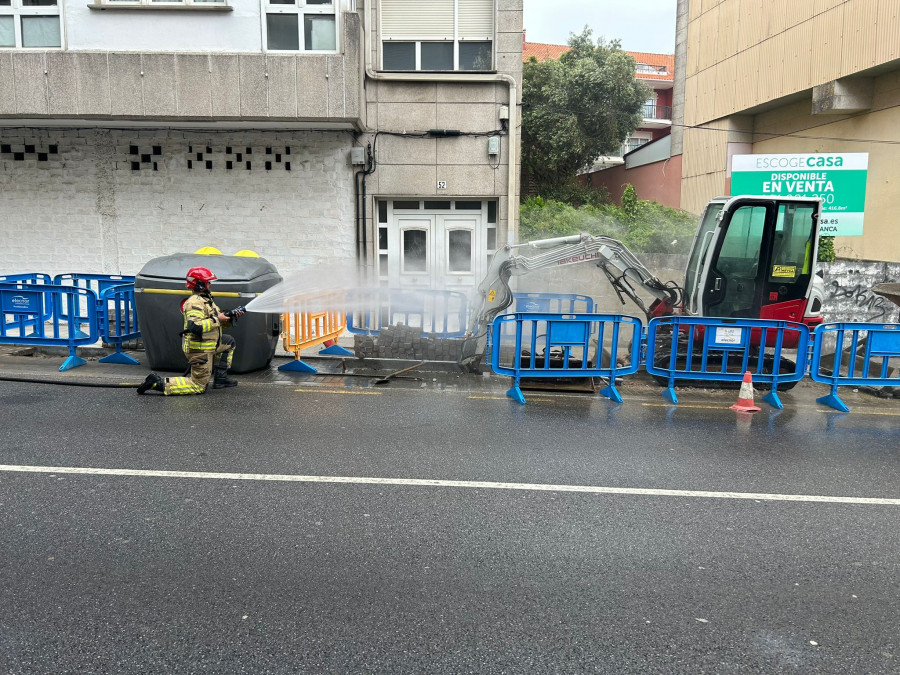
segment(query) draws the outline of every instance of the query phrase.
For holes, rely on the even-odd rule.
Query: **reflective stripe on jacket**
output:
[[[185,353],[192,351],[201,351],[206,352],[215,351],[221,340],[222,324],[219,320],[218,316],[221,311],[212,299],[195,293],[182,304],[182,311],[184,315],[184,330],[188,330],[188,321],[201,326],[203,330],[202,336],[197,336],[189,332],[185,333],[183,337],[182,348]]]

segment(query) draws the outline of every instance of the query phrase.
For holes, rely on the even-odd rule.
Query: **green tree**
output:
[[[599,156],[612,153],[642,121],[642,106],[651,94],[650,90],[635,78],[635,61],[622,50],[618,41],[607,43],[601,38],[594,44],[591,30],[586,27],[583,32],[570,38],[568,51],[557,60],[537,61],[533,57],[523,65],[522,159],[523,194],[527,194],[529,182],[533,182],[542,194],[559,193],[560,187],[571,183],[578,171],[588,167]]]

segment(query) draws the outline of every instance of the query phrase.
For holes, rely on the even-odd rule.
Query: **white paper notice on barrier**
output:
[[[743,329],[739,327],[716,327],[715,332],[715,342],[718,344],[727,344],[734,345],[741,344]]]

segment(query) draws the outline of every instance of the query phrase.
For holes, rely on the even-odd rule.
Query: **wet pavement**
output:
[[[603,672],[751,672],[892,673],[900,656],[900,402],[841,390],[852,412],[841,415],[815,402],[828,388],[806,381],[781,396],[786,408],[741,416],[729,409],[738,392],[679,389],[680,406],[668,406],[649,377],[626,378],[619,386],[625,402],[618,406],[597,394],[527,391],[525,407],[506,398],[509,378],[417,369],[378,386],[373,381],[406,364],[380,363],[370,370],[350,360],[309,358],[321,373],[303,376],[270,370],[237,376],[239,387],[191,397],[137,396],[133,390],[147,368],[96,363],[59,374],[62,357],[11,356],[6,348],[0,355],[0,659],[3,672],[271,672]]]

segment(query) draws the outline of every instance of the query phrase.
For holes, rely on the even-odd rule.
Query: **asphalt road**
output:
[[[726,673],[900,673],[900,410],[832,417],[801,406],[744,420],[718,405],[684,405],[673,411],[654,398],[631,398],[621,407],[599,398],[531,394],[524,408],[499,395],[458,389],[360,388],[349,382],[327,387],[295,385],[243,386],[198,397],[135,396],[133,391],[0,383],[0,673],[290,673],[296,672],[465,673],[583,672]]]

